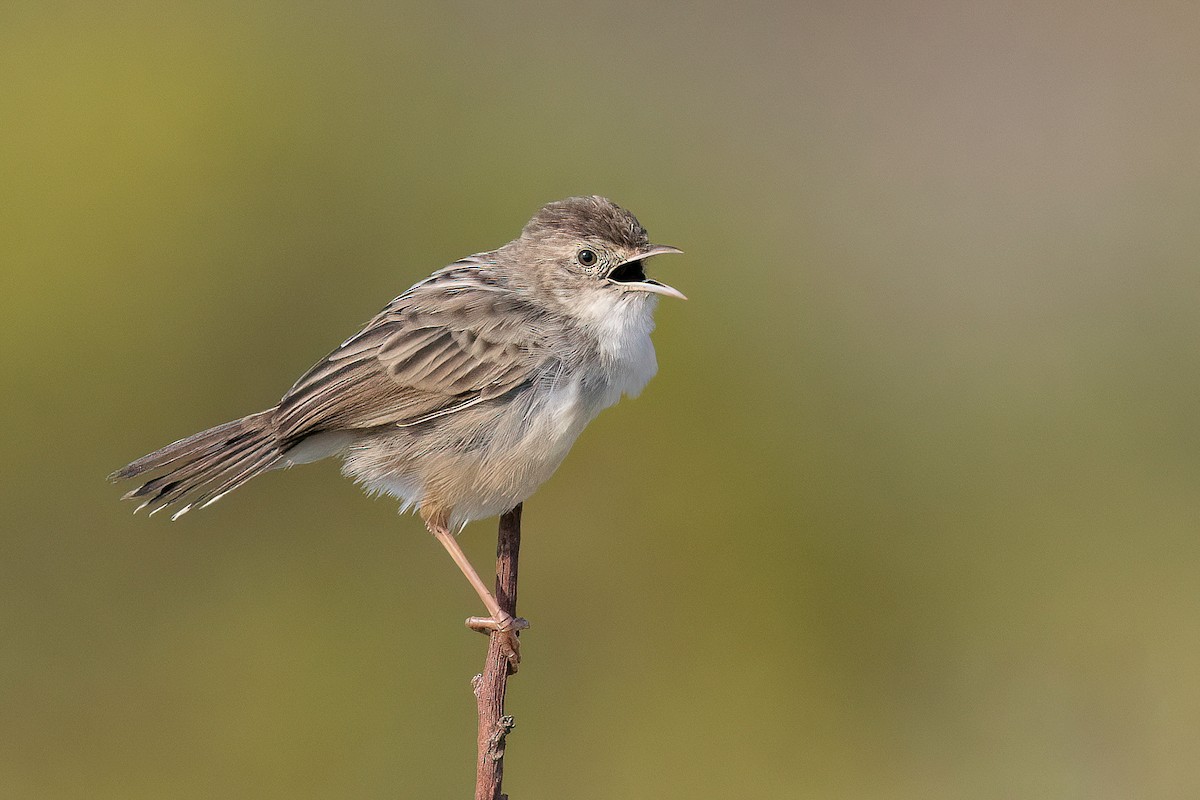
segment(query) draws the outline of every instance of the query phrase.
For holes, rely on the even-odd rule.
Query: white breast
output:
[[[653,312],[657,301],[656,296],[639,293],[620,295],[604,292],[575,308],[578,317],[595,336],[607,383],[606,390],[597,411],[616,403],[622,395],[637,396],[657,371],[657,361],[650,335],[654,328]]]

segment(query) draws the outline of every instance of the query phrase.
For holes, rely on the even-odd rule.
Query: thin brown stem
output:
[[[478,716],[476,800],[508,800],[501,790],[506,738],[514,726],[513,717],[504,715],[504,703],[508,677],[513,671],[503,645],[504,632],[493,631],[490,635],[484,670],[473,682],[477,702]],[[515,508],[500,517],[497,550],[497,573],[495,595],[502,610],[515,617],[516,611],[518,564],[522,507],[519,503]]]

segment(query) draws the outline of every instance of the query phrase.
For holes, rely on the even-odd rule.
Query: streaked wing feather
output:
[[[283,398],[280,407],[280,427],[287,438],[298,438],[321,430],[366,428],[387,425],[407,426],[500,396],[536,376],[550,360],[540,336],[541,312],[512,291],[501,286],[485,260],[475,256],[445,268],[392,301],[380,314],[302,377]]]

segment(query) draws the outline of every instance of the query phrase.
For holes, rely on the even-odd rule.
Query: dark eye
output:
[[[584,248],[580,250],[577,255],[578,262],[583,266],[588,267],[595,265],[598,260],[597,254],[592,250]]]

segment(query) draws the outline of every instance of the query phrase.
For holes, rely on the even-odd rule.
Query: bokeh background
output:
[[[1200,313],[1200,6],[1185,2],[817,3],[208,3],[5,3],[0,12],[0,320],[5,354],[0,569],[0,796],[9,798],[311,798],[467,797],[473,781],[474,707],[469,684],[485,644],[461,625],[478,603],[438,545],[388,500],[368,500],[328,462],[271,475],[179,523],[134,516],[103,477],[126,461],[186,434],[272,404],[300,373],[403,289],[447,261],[506,242],[543,202],[576,193],[605,193],[638,214],[655,239],[687,250],[654,268],[691,299],[661,304],[657,340],[661,370],[642,397],[602,414],[526,510],[520,610],[534,622],[509,702],[519,724],[510,742],[505,785],[514,798],[1192,798],[1200,796]],[[492,562],[494,521],[469,526],[462,541],[481,568]]]

